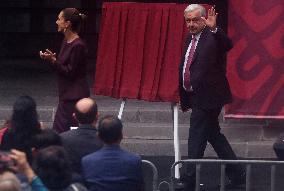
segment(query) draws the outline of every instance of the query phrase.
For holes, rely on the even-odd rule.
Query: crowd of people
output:
[[[6,122],[3,128],[0,147],[0,191],[18,191],[22,190],[41,191],[83,191],[87,190],[94,191],[138,191],[143,189],[142,166],[141,156],[125,151],[120,147],[120,143],[123,138],[123,126],[120,120],[116,116],[108,115],[101,118],[96,126],[98,118],[98,111],[96,101],[90,98],[81,98],[75,105],[74,119],[80,124],[77,129],[67,131],[61,134],[49,128],[44,127],[39,121],[35,102],[33,98],[29,96],[20,96],[14,104],[11,119]]]

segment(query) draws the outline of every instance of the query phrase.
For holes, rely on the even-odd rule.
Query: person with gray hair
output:
[[[220,27],[216,27],[217,13],[214,6],[209,9],[206,19],[206,11],[204,7],[198,4],[191,4],[185,9],[184,14],[186,25],[189,31],[182,56],[179,69],[179,81],[180,105],[183,113],[191,109],[190,124],[188,142],[188,155],[189,159],[199,159],[203,157],[207,142],[211,144],[218,156],[222,159],[230,159],[235,160],[237,158],[228,141],[224,135],[220,131],[220,127],[218,117],[221,112],[223,106],[228,103],[232,102],[232,97],[229,84],[226,75],[226,64],[225,60],[226,54],[233,46],[231,41]],[[241,166],[237,165],[227,165],[226,171],[229,179],[226,187],[235,187],[244,183],[245,179],[245,174]],[[189,164],[186,174],[181,178],[186,184],[186,190],[194,190],[195,186],[195,168]]]
[[[199,11],[201,16],[204,17],[206,16],[206,10],[202,5],[196,4],[192,4],[188,5],[184,11],[185,16],[188,12],[192,12],[196,10],[197,10]]]

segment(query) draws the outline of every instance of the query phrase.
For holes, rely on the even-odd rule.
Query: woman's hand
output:
[[[56,59],[56,53],[54,53],[48,49],[44,50],[46,51],[40,51],[39,54],[41,59],[46,60],[52,63],[55,63]]]

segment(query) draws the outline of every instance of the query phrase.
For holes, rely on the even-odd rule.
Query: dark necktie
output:
[[[188,57],[184,73],[184,86],[187,91],[191,90],[190,89],[190,66],[192,63],[193,56],[195,51],[196,41],[195,35],[194,37],[192,34],[191,46]]]

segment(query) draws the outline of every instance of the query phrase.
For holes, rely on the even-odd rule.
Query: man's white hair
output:
[[[184,11],[185,14],[189,12],[196,11],[194,10],[199,10],[202,17],[205,17],[206,15],[206,10],[202,5],[196,4],[192,4],[188,5]]]

